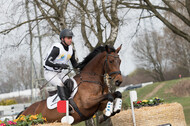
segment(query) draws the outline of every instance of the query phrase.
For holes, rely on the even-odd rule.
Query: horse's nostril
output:
[[[117,86],[121,86],[120,85],[122,82],[118,80],[115,82],[116,87]]]

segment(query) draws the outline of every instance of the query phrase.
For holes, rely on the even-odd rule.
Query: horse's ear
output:
[[[106,52],[109,53],[111,52],[108,46],[109,45],[105,45]]]
[[[116,50],[116,51],[118,54],[122,46],[122,43]]]

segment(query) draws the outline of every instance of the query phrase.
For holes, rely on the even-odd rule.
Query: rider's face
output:
[[[72,41],[72,37],[65,37],[64,39],[66,44],[69,45],[71,45]]]

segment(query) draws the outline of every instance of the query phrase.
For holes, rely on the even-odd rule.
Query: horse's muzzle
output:
[[[115,85],[117,86],[121,86],[119,85],[123,82],[119,80],[117,80],[116,82],[115,80]]]

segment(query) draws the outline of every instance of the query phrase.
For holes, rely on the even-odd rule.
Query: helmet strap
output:
[[[60,40],[67,46],[70,46],[65,42],[64,38]]]

